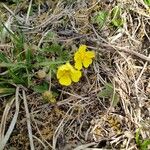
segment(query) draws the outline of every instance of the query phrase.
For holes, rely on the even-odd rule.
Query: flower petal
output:
[[[73,67],[68,61],[66,64],[66,68],[69,70],[73,69]]]
[[[79,60],[75,62],[75,68],[79,70],[83,69],[82,68],[82,62]]]
[[[81,71],[74,70],[71,75],[71,77],[72,81],[77,82],[78,82],[81,77],[82,73],[81,75]]]
[[[85,52],[87,48],[87,46],[85,45],[80,45],[79,49],[77,50],[81,53],[85,53]]]
[[[81,59],[80,57],[80,53],[78,52],[77,51],[74,55],[74,60],[77,61]]]
[[[90,58],[94,58],[95,56],[95,52],[93,51],[87,51],[86,53],[86,57]]]
[[[73,69],[73,65],[72,67],[71,65],[68,61],[66,64],[59,66],[59,67],[57,71],[57,79],[61,78],[61,76],[65,75],[65,72],[70,70]]]
[[[59,83],[62,85],[69,86],[71,84],[71,80],[69,76],[64,76],[59,79]]]
[[[92,63],[92,59],[90,58],[85,58],[83,61],[83,66],[86,68],[88,68],[91,63]]]
[[[57,79],[59,79],[62,75],[63,77],[64,71],[60,68],[58,68],[57,73]]]

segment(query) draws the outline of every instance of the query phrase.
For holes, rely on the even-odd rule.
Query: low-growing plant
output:
[[[144,3],[150,7],[150,0],[144,0]]]
[[[82,75],[81,69],[88,68],[92,61],[95,56],[94,51],[87,51],[87,45],[80,45],[79,49],[75,53],[71,60],[70,54],[67,50],[54,39],[50,42],[44,42],[40,47],[34,47],[37,50],[33,50],[33,47],[26,39],[25,35],[20,31],[22,30],[17,30],[15,34],[9,31],[6,26],[4,26],[10,35],[10,39],[13,44],[11,57],[11,60],[4,52],[0,52],[0,67],[2,68],[2,72],[0,80],[0,90],[1,88],[0,95],[3,96],[10,95],[14,93],[15,85],[21,85],[26,87],[39,93],[43,94],[44,99],[49,99],[49,102],[54,103],[55,99],[52,95],[51,88],[49,87],[49,83],[53,79],[57,78],[60,84],[64,86],[69,86],[73,82],[79,82]],[[46,34],[48,35],[43,38],[54,38],[54,36],[50,34]],[[70,63],[68,63],[74,59],[75,64],[73,65]],[[10,83],[12,83],[11,85],[10,87]],[[6,86],[4,89],[4,85]]]
[[[98,12],[97,13],[95,17],[93,18],[93,22],[97,24],[101,30],[104,26],[104,25],[113,25],[111,26],[119,28],[123,26],[124,21],[122,17],[122,10],[120,6],[115,6],[110,12],[110,14],[108,11],[102,10]],[[107,21],[107,24],[106,23]]]
[[[106,11],[99,11],[95,17],[94,20],[95,24],[96,22],[101,29],[104,25],[107,19],[109,13]]]
[[[6,26],[2,26],[8,31],[10,40],[12,42],[13,46],[10,50],[11,51],[10,56],[5,53],[4,51],[0,51],[0,97],[9,95],[14,94],[15,90],[14,90],[16,85],[20,85],[30,88],[28,89],[37,90],[36,86],[42,87],[44,90],[43,92],[48,90],[48,88],[45,88],[45,84],[42,84],[50,81],[44,80],[38,83],[37,80],[37,72],[40,70],[45,69],[45,78],[48,73],[51,72],[51,77],[53,78],[56,74],[57,69],[58,65],[62,64],[68,60],[69,60],[69,53],[59,44],[55,42],[50,44],[46,47],[41,48],[34,50],[32,49],[32,45],[30,45],[23,34],[20,30],[16,31],[16,33],[15,34],[9,31],[9,30]]]
[[[150,139],[142,139],[140,135],[140,129],[137,129],[136,133],[135,138],[136,143],[140,150],[148,150],[150,147],[149,148],[150,144]]]
[[[122,10],[120,6],[115,6],[112,10],[110,16],[111,20],[111,24],[116,27],[118,27],[118,28],[123,26],[123,19],[121,15],[122,15]]]
[[[114,86],[110,83],[106,83],[103,88],[102,91],[101,90],[98,94],[98,97],[102,98],[106,98],[111,100],[112,104],[113,107],[114,105],[114,107],[118,104],[119,100],[119,96],[118,95],[114,89]]]

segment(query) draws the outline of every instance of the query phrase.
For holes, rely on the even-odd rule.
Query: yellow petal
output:
[[[65,74],[65,72],[70,70],[73,69],[73,68],[70,63],[67,62],[66,64],[59,66],[59,67],[57,71],[57,79],[58,79]]]
[[[66,68],[69,70],[74,68],[73,67],[68,61],[66,64]]]
[[[63,77],[64,71],[59,68],[58,67],[57,74],[57,79],[59,79],[62,75]]]
[[[78,60],[83,61],[81,60],[85,57],[86,51],[87,46],[85,45],[81,45],[76,53],[75,52],[74,59],[76,61],[80,61]]]
[[[77,82],[78,82],[81,77],[82,73],[81,75],[81,71],[74,70],[71,75],[72,81]]]
[[[79,48],[79,53],[80,57],[79,55],[80,60],[83,60],[86,54],[86,47],[87,49],[86,45],[81,45]]]
[[[90,58],[94,58],[95,56],[95,52],[93,51],[87,51],[86,53],[86,57]]]
[[[75,68],[79,70],[83,69],[82,68],[82,62],[80,61],[76,61],[75,64]]]
[[[74,55],[74,60],[77,61],[82,58],[80,58],[80,53],[77,51]]]
[[[79,49],[77,50],[81,53],[84,53],[86,51],[87,47],[86,45],[80,45]]]
[[[90,58],[85,58],[83,61],[83,66],[86,68],[88,68],[91,63],[92,63],[92,59]]]
[[[62,85],[69,86],[71,84],[71,80],[69,76],[64,76],[59,79],[59,83]]]

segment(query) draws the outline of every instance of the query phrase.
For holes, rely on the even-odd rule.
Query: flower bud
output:
[[[53,92],[47,91],[45,91],[42,95],[43,99],[53,104],[56,103],[56,99],[52,93]]]
[[[43,70],[39,70],[37,73],[37,77],[40,79],[42,79],[46,77],[46,72]]]

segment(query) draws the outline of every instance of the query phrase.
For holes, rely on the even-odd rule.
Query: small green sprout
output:
[[[108,12],[106,11],[99,11],[97,15],[95,17],[95,21],[99,26],[101,29],[103,27],[106,21],[108,16]]]
[[[148,6],[150,7],[150,0],[144,0],[144,3]]]
[[[150,145],[150,139],[143,139],[145,140],[141,139],[140,134],[140,129],[137,129],[136,133],[135,138],[136,143],[140,150],[148,150]]]
[[[122,16],[122,11],[120,7],[119,6],[115,6],[112,10],[111,15],[110,13],[111,18],[111,22],[113,26],[118,27],[122,27],[123,25],[123,20],[121,14]]]

